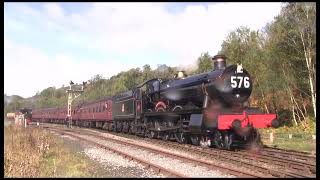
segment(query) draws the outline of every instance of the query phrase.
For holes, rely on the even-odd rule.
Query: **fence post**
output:
[[[292,139],[292,134],[289,134],[289,139]]]
[[[270,134],[270,143],[273,143],[274,139],[274,136],[272,131]]]

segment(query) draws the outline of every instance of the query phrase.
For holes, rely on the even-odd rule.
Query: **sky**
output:
[[[182,68],[196,67],[196,62],[201,53],[208,52],[212,56],[216,55],[221,48],[222,43],[230,32],[241,26],[245,26],[253,30],[259,30],[272,21],[280,12],[282,3],[4,3],[4,93],[8,95],[19,95],[25,98],[30,97],[48,87],[59,88],[63,85],[67,87],[70,80],[76,83],[81,83],[90,79],[97,74],[107,78],[132,68],[141,68],[148,63],[153,70],[159,63]]]

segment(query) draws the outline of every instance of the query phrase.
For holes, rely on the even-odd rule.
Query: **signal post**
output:
[[[68,102],[67,109],[68,109],[67,113],[68,127],[71,128],[72,128],[72,101],[78,97],[84,92],[83,90],[85,83],[84,81],[81,88],[81,90],[76,90],[72,89],[72,88],[74,84],[71,80],[70,82],[70,87],[66,92],[68,95]]]

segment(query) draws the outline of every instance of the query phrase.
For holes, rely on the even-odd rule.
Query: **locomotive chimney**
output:
[[[214,70],[223,69],[225,69],[226,65],[226,57],[223,55],[217,55],[212,58],[212,59],[214,62],[214,67],[213,65]]]

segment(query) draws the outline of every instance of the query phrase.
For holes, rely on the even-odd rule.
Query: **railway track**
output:
[[[276,177],[315,177],[316,173],[316,156],[315,156],[302,152],[272,148],[266,147],[261,150],[257,152],[251,152],[247,150],[231,151],[222,150],[213,148],[208,148],[196,146],[188,144],[178,144],[175,142],[144,138],[144,139],[128,134],[121,134],[113,132],[107,132],[115,135],[124,137],[137,139],[154,144],[158,144],[165,147],[170,147],[190,152],[213,159],[224,161],[228,160],[229,161],[254,170],[258,172],[270,174]],[[106,131],[95,129],[101,132],[106,132]]]
[[[146,167],[155,170],[156,172],[165,174],[180,178],[186,178],[186,176],[180,173],[163,167],[156,164],[152,163],[149,162],[140,158],[133,156],[129,154],[116,149],[112,147],[103,145],[94,141],[81,137],[72,133],[67,133],[58,129],[54,128],[49,128],[51,132],[52,131],[53,131],[63,135],[67,135],[69,136],[80,140],[104,149],[108,150],[121,156],[127,159],[136,161],[136,162],[140,163]]]
[[[159,139],[145,139],[139,138],[137,139],[150,143],[168,147],[175,148],[196,154],[202,157],[205,157],[211,159],[215,159],[219,161],[228,162],[234,164],[238,164],[242,167],[247,168],[256,173],[269,175],[269,177],[315,177],[316,169],[315,156],[312,156],[305,153],[286,151],[278,149],[270,148],[265,148],[261,151],[255,154],[253,154],[247,151],[243,150],[233,152],[211,148],[206,148],[185,144],[177,144],[176,142],[157,140]],[[111,132],[107,132],[116,135],[128,138],[137,138],[137,137],[133,135],[126,134],[122,134]],[[99,129],[95,129],[94,131],[99,130],[97,131],[101,132],[105,133],[105,131]],[[83,131],[79,132],[77,133],[84,133]],[[105,138],[103,135],[101,138]]]
[[[237,177],[248,177],[253,178],[260,177],[272,177],[272,176],[256,173],[248,172],[231,168],[223,165],[217,165],[208,161],[197,159],[167,151],[161,150],[156,148],[138,144],[137,143],[129,142],[122,140],[108,137],[104,136],[98,135],[94,133],[85,132],[77,130],[64,129],[55,127],[45,127],[48,129],[60,133],[85,141],[89,142],[103,148],[108,149],[112,151],[120,154],[124,153],[111,147],[105,147],[105,146],[95,142],[79,136],[79,134],[83,135],[90,136],[104,140],[109,141],[128,146],[137,147],[137,148],[146,150],[154,153],[159,154],[188,163],[191,163],[195,165],[205,167],[209,169],[214,171],[218,170],[225,173],[233,175]],[[177,173],[169,169],[164,169],[161,166],[154,164],[149,165],[149,162],[138,158],[137,162],[142,162],[142,164],[146,164],[148,168],[148,166],[155,167],[156,171],[165,172],[168,174],[172,174],[176,177],[186,177],[185,175]],[[136,160],[134,156],[127,154],[122,155],[131,159]]]
[[[197,155],[207,157],[205,158],[215,159],[223,162],[227,161],[233,164],[239,164],[239,166],[245,167],[250,169],[256,172],[273,175],[271,176],[276,177],[298,177],[302,178],[309,177],[315,177],[316,171],[315,156],[313,160],[314,163],[298,161],[293,158],[276,157],[269,154],[265,153],[253,154],[247,151],[243,150],[234,152],[235,151],[229,151],[211,148],[205,148],[197,146],[186,144],[178,144],[175,142],[165,141],[154,139],[143,139],[143,141],[151,142],[166,147],[170,147],[178,149],[187,151]],[[115,132],[111,134],[116,134]]]
[[[316,156],[305,152],[301,152],[292,150],[286,150],[277,148],[269,147],[265,146],[263,150],[264,150],[263,153],[277,157],[282,156],[279,158],[287,159],[291,159],[302,162],[310,163],[315,165],[315,162]]]

